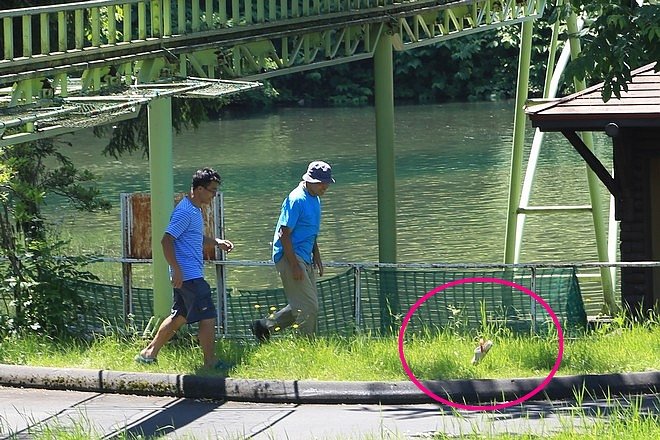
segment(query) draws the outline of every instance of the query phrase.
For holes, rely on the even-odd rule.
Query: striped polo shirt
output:
[[[165,232],[174,238],[174,247],[175,257],[182,271],[184,281],[203,277],[203,219],[201,209],[195,206],[188,197],[184,197],[176,206],[171,215],[170,221]]]

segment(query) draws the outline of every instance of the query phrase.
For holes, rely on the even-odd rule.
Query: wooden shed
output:
[[[628,91],[622,91],[620,99],[614,97],[605,103],[601,98],[602,83],[575,94],[550,102],[528,107],[526,111],[533,125],[543,131],[558,131],[562,133],[614,196],[616,201],[615,216],[620,222],[620,254],[622,262],[660,262],[660,74],[653,63],[632,71],[632,81],[628,86]],[[622,304],[633,311],[645,311],[660,306],[660,267],[624,267],[621,271]],[[610,173],[576,133],[584,131],[599,131],[607,133],[613,139],[614,176]]]

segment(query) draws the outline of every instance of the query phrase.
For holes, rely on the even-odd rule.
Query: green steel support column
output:
[[[377,158],[378,214],[379,248],[379,262],[396,263],[396,222],[395,189],[394,136],[393,68],[392,37],[390,33],[384,32],[379,41],[374,54],[375,98]]]
[[[543,98],[555,98],[557,91],[560,78],[570,55],[569,45],[564,45],[559,59],[556,62],[557,54],[557,46],[559,33],[564,31],[560,29],[560,23],[558,19],[554,24],[550,43],[548,53],[546,72],[544,85]],[[533,184],[539,157],[545,135],[545,133],[536,128],[532,141],[527,161],[519,203],[519,207],[527,207],[530,201]],[[523,212],[519,212],[517,216],[514,263],[518,263],[519,261],[523,238],[523,233],[527,214]]]
[[[158,98],[151,100],[148,106],[148,125],[151,199],[153,274],[153,307],[154,315],[158,321],[169,314],[171,304],[172,288],[169,275],[168,264],[162,252],[161,239],[168,222],[173,206],[173,186],[172,121],[171,98]]]
[[[608,262],[609,258],[607,242],[607,232],[601,195],[601,183],[589,166],[586,166],[588,184],[592,209],[592,215],[596,239],[597,251],[598,258],[600,262]],[[604,312],[609,313],[615,312],[618,308],[614,295],[614,288],[611,271],[606,267],[600,268],[603,296],[606,309]],[[567,20],[567,27],[570,38],[571,59],[575,59],[579,54],[581,50],[581,46],[578,36],[577,18],[575,14],[571,14]],[[591,132],[583,132],[581,135],[583,141],[588,148],[593,149],[593,136]],[[576,92],[586,89],[584,81],[574,80],[574,84]]]
[[[379,261],[386,263],[396,263],[396,220],[395,187],[394,132],[393,68],[392,35],[388,30],[381,35],[374,53],[375,101],[376,127],[378,214],[379,252]],[[394,319],[400,312],[400,308],[395,281],[394,270],[381,270],[380,289],[381,332],[389,332],[397,330]]]
[[[517,211],[521,195],[522,183],[522,166],[525,134],[526,116],[524,112],[524,106],[528,96],[529,75],[532,41],[533,21],[522,22],[517,87],[514,120],[514,135],[511,159],[507,221],[505,236],[504,264],[514,263],[515,255],[515,245],[517,222]]]
[[[548,59],[544,84],[544,88],[543,97],[548,98],[552,80],[552,78],[555,68],[555,62],[558,42],[558,38],[560,31],[560,20],[557,20],[554,24],[549,48]]]
[[[505,234],[505,247],[504,264],[515,263],[516,233],[518,222],[518,212],[522,191],[522,181],[523,171],[522,166],[525,135],[526,116],[524,112],[524,106],[528,96],[529,73],[530,67],[532,41],[533,21],[526,21],[521,24],[521,42],[519,56],[517,86],[514,119],[514,132],[511,159],[507,219],[507,225]],[[502,305],[507,315],[515,313],[513,302],[513,293],[510,287],[501,286]],[[513,281],[514,277],[513,270],[505,270],[502,278]]]

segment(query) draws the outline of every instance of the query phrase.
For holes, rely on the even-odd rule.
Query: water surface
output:
[[[212,166],[222,173],[227,237],[237,245],[230,258],[242,260],[269,260],[273,230],[283,197],[297,184],[309,161],[322,158],[332,164],[336,180],[323,199],[323,223],[319,242],[324,260],[341,262],[374,261],[378,260],[375,112],[370,108],[292,108],[246,117],[230,117],[202,123],[199,129],[174,136],[174,169],[175,191],[188,191],[192,171],[203,166]],[[513,102],[488,102],[395,107],[396,196],[398,262],[498,263],[503,260],[513,121]],[[521,261],[596,261],[596,251],[591,219],[589,214],[556,214],[542,217],[528,215]],[[531,200],[532,205],[589,204],[584,163],[560,134],[547,135]],[[65,137],[73,146],[64,150],[78,166],[90,168],[98,177],[104,196],[117,203],[121,192],[149,191],[148,161],[137,154],[116,160],[99,154],[107,140],[94,138],[88,130]],[[110,213],[93,215],[68,212],[63,215],[64,225],[81,248],[108,256],[120,256],[120,231],[118,202]],[[271,269],[231,269],[230,282],[245,288],[279,284]],[[597,139],[596,153],[608,168],[611,164],[611,144],[608,139]],[[59,200],[52,199],[48,207],[62,217]],[[528,152],[532,130],[525,145]]]

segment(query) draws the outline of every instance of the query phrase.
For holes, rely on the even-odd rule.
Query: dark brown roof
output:
[[[526,107],[525,111],[529,116],[534,127],[538,127],[543,131],[556,131],[568,129],[583,131],[603,131],[606,125],[613,123],[621,127],[660,127],[660,72],[654,72],[655,62],[632,71],[632,81],[628,86],[628,91],[621,91],[621,98],[612,97],[608,102],[603,102],[601,95],[603,83],[598,84],[582,91],[547,103]]]

